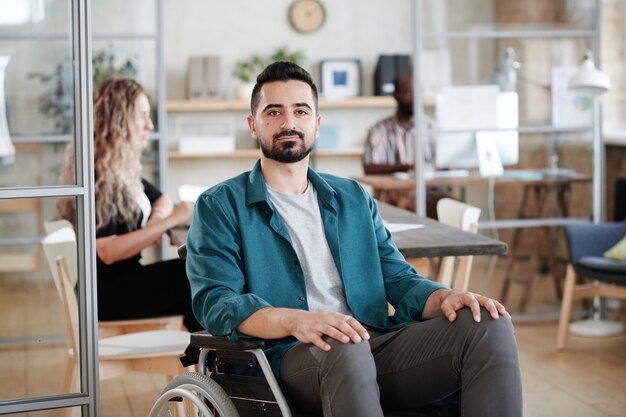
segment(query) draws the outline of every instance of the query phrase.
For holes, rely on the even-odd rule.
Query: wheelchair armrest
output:
[[[184,242],[182,245],[178,247],[177,251],[178,255],[181,260],[185,260],[187,255],[187,250],[186,245]]]
[[[244,350],[255,349],[264,347],[264,341],[261,339],[245,339],[233,341],[224,336],[215,336],[210,334],[206,331],[199,331],[191,334],[190,343],[191,346],[197,348],[204,348],[226,350]]]

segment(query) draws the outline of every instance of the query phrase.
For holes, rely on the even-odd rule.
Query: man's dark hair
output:
[[[285,81],[295,80],[307,83],[311,88],[313,96],[316,114],[318,107],[318,90],[309,73],[295,63],[287,61],[277,61],[267,66],[258,76],[251,97],[251,113],[255,116],[261,89],[264,84],[277,81]]]

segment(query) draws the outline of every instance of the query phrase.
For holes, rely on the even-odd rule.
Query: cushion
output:
[[[608,258],[622,261],[626,261],[626,234],[622,239],[604,253],[604,257]]]
[[[580,257],[578,264],[581,266],[586,268],[611,272],[622,272],[626,273],[626,261],[620,261],[603,257],[590,256]]]

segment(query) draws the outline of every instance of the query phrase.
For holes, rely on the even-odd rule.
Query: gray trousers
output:
[[[522,391],[517,348],[511,321],[506,316],[494,321],[483,308],[481,323],[474,323],[469,308],[459,310],[455,323],[450,323],[442,317],[412,324],[398,331],[387,333],[371,333],[370,341],[344,344],[328,338],[332,350],[325,352],[311,344],[299,344],[287,352],[281,363],[280,380],[288,398],[299,411],[329,417],[383,417],[383,410],[436,410],[432,415],[445,415],[432,405],[460,391],[460,402],[453,414],[471,417],[522,417]],[[431,415],[417,411],[415,415]]]

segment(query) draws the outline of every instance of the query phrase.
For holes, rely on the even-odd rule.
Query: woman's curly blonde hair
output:
[[[113,78],[100,83],[94,91],[94,149],[96,230],[113,221],[125,223],[130,231],[137,228],[137,222],[141,211],[136,198],[144,191],[141,182],[141,164],[140,159],[142,150],[135,135],[136,102],[139,96],[144,93],[140,84],[129,78]],[[61,184],[76,184],[74,143],[69,143],[59,180]],[[57,201],[58,217],[75,222],[75,198],[62,198]]]

